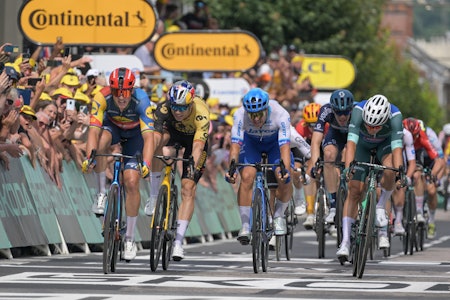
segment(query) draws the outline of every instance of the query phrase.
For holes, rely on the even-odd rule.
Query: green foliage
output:
[[[220,27],[224,29],[233,29],[237,28],[252,32],[259,38],[266,52],[276,49],[282,45],[295,44],[307,53],[316,54],[341,55],[353,61],[357,71],[356,80],[349,89],[353,91],[357,100],[366,99],[375,94],[383,94],[401,109],[404,116],[414,116],[422,119],[430,126],[437,126],[442,114],[436,98],[427,85],[420,83],[418,73],[408,61],[398,54],[396,49],[390,46],[388,42],[388,33],[380,31],[379,27],[384,0],[274,0],[270,1],[250,0],[222,0],[209,2],[210,10],[213,16],[219,20]]]

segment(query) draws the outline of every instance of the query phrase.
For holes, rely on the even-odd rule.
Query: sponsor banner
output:
[[[332,90],[342,88],[346,88],[352,84],[356,75],[355,67],[351,61],[343,57],[337,56],[324,56],[305,55],[302,65],[302,74],[308,75],[314,87],[320,90]]]
[[[250,85],[245,79],[241,78],[213,78],[209,79],[202,79],[208,87],[209,94],[209,98],[218,98],[220,103],[225,104],[231,107],[234,106],[240,106],[242,97],[250,90]]]
[[[47,0],[25,1],[19,12],[18,23],[20,29],[25,37],[37,44],[46,44],[53,45],[59,36],[65,45],[99,45],[122,46],[139,45],[151,38],[156,25],[156,12],[149,1],[139,0],[67,0],[61,1]]]
[[[105,76],[107,82],[112,71],[117,68],[122,67],[126,67],[132,71],[135,75],[136,79],[135,86],[140,87],[140,72],[144,70],[144,67],[141,60],[137,56],[133,55],[106,54],[105,54],[91,54],[87,55],[93,60],[89,63],[92,69],[97,69],[102,76]]]
[[[222,30],[212,31],[190,30],[167,33],[160,36],[155,45],[154,50],[154,56],[157,63],[164,69],[169,71],[194,72],[219,71],[245,71],[255,66],[259,59],[262,49],[260,42],[256,36],[249,32],[245,31],[234,31]]]

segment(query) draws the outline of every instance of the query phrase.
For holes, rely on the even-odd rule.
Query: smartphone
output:
[[[35,85],[43,79],[41,78],[29,78],[28,81],[28,85],[33,86],[37,86]]]
[[[87,82],[91,85],[95,84],[95,76],[91,75],[89,76],[87,76]]]
[[[71,47],[66,47],[64,50],[64,57],[66,57],[70,55],[71,53]]]
[[[88,107],[85,105],[81,105],[80,108],[79,112],[80,110],[80,112],[86,114],[84,115],[88,115]]]
[[[6,47],[5,45],[3,49],[4,51],[5,52],[14,53],[18,53],[19,51],[19,46],[10,45],[6,45]]]
[[[24,103],[24,105],[29,105],[31,100],[31,96],[32,90],[27,88],[23,89],[21,88],[17,88],[17,91],[19,96],[21,95],[23,99]]]
[[[75,111],[76,109],[75,102],[77,101],[74,99],[68,99],[66,103],[66,110],[70,110]]]
[[[62,61],[60,60],[50,60],[48,61],[47,62],[47,67],[56,67],[62,65]]]
[[[30,53],[26,52],[27,53],[22,53],[22,58],[23,60],[28,59],[30,59]]]

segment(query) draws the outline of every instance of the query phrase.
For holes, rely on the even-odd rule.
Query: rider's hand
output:
[[[143,161],[142,165],[141,166],[141,177],[144,178],[148,177],[150,170],[150,162],[146,161]]]
[[[307,174],[305,174],[305,182],[303,182],[303,184],[308,185],[311,183],[311,177]]]
[[[412,184],[412,178],[407,176],[406,175],[406,180],[407,186],[411,186]]]
[[[286,170],[286,172],[283,177],[280,170],[278,173],[279,177],[282,182],[283,180],[285,184],[286,182],[286,184],[290,182],[290,174],[289,170]]]
[[[228,171],[227,173],[226,171],[225,176],[225,180],[229,183],[234,184],[236,181],[237,175],[237,171],[235,171],[234,174],[233,173],[231,177]]]
[[[312,177],[310,178],[314,178],[315,180],[317,173],[317,171],[315,167],[312,167],[310,171],[310,174],[308,174]]]
[[[87,173],[91,168],[91,167],[93,168],[95,166],[96,162],[95,160],[92,160],[88,158],[84,158],[86,159],[82,162],[82,171],[83,173]]]

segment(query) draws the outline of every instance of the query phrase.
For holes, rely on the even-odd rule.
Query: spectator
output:
[[[198,0],[194,2],[194,11],[189,13],[188,13],[181,18],[181,21],[186,24],[188,30],[189,29],[199,30],[204,29],[208,29],[209,25],[209,18],[210,20],[209,12],[207,4],[204,1]]]

